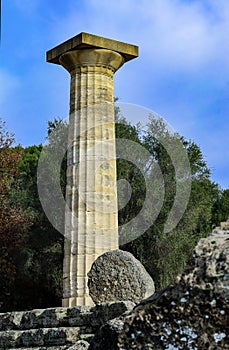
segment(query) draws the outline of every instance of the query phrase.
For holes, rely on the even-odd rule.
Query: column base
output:
[[[62,301],[62,307],[66,307],[83,306],[93,306],[95,305],[93,301],[90,296],[81,296],[83,297],[77,296],[79,297],[75,297],[63,298]]]

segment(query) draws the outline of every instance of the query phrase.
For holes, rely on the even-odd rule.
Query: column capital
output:
[[[87,33],[83,32],[66,41],[50,50],[46,54],[46,61],[52,63],[57,64],[61,64],[60,58],[63,54],[73,50],[84,49],[105,49],[117,52],[124,58],[124,62],[126,62],[137,57],[138,57],[138,46],[122,42],[115,40],[102,37]]]
[[[90,49],[82,49],[69,51],[61,55],[59,59],[60,64],[69,71],[70,74],[76,73],[78,71],[82,72],[83,67],[87,67],[87,71],[88,73],[88,68],[93,67],[99,68],[99,70],[109,70],[111,74],[116,72],[125,62],[124,57],[120,54],[114,51],[109,50],[105,49],[99,49],[94,48]]]

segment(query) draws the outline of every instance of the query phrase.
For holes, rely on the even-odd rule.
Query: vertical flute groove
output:
[[[69,242],[65,244],[64,273],[66,280],[64,284],[64,296],[63,305],[68,306],[92,304],[87,285],[87,274],[96,258],[107,251],[118,248],[117,194],[115,189],[116,183],[114,124],[113,85],[113,77],[114,71],[109,67],[96,64],[85,64],[81,63],[71,72],[69,145],[68,167],[67,171],[68,177],[66,195],[70,210],[66,215],[66,231],[70,231],[70,248]],[[82,52],[71,51],[71,59],[79,62]],[[95,50],[88,50],[87,62],[95,59]],[[101,57],[106,61],[110,54],[110,50],[102,50]],[[120,60],[119,54],[115,53]],[[69,232],[65,232],[67,237]]]

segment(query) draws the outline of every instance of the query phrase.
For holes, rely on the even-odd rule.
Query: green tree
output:
[[[157,218],[149,229],[141,236],[132,242],[128,243],[122,248],[131,252],[142,261],[148,271],[155,280],[157,289],[164,287],[174,279],[178,274],[182,272],[191,254],[193,249],[199,238],[207,234],[211,227],[211,216],[213,203],[212,198],[216,186],[210,181],[210,172],[199,147],[192,141],[187,141],[179,135],[170,132],[162,119],[150,116],[149,120],[148,129],[138,140],[149,151],[152,156],[151,160],[153,164],[158,164],[162,174],[164,182],[164,200],[163,205]],[[185,185],[186,177],[185,172],[183,172],[179,144],[182,144],[187,153],[188,159],[190,164],[191,178],[191,190],[189,199],[186,210],[177,226],[169,233],[163,231],[174,203],[177,189],[177,182],[181,189]],[[134,191],[132,193],[133,198],[128,207],[128,213],[135,213],[135,205],[138,199],[138,193]],[[144,187],[144,179],[138,180],[133,177],[131,185],[135,179],[137,183],[136,187],[140,187],[138,181],[141,183],[140,189]],[[180,160],[181,169],[174,169],[174,160]],[[153,176],[154,167],[152,166],[144,176]],[[120,222],[126,222],[130,217],[123,215]],[[152,180],[151,186],[157,186],[156,182]],[[125,131],[125,137],[128,138],[128,132]],[[171,158],[171,153],[173,149],[173,161]],[[160,186],[157,195],[160,196]]]
[[[14,291],[11,295],[9,304],[12,310],[18,310],[56,306],[61,305],[62,291],[62,272],[63,250],[63,242],[64,238],[52,225],[47,218],[40,202],[37,185],[37,174],[39,158],[43,149],[45,155],[45,146],[39,145],[35,145],[24,148],[17,167],[19,173],[18,180],[20,183],[20,191],[13,191],[13,195],[11,199],[15,206],[27,211],[33,218],[33,224],[30,228],[25,240],[20,255],[16,260],[17,273],[15,274]],[[58,152],[58,148],[62,137],[61,132],[66,132],[66,128],[57,127],[63,122],[57,119],[52,122],[48,122],[48,132],[47,141],[51,146],[54,152]],[[61,185],[64,194],[65,189],[66,157],[61,171]],[[59,135],[56,131],[54,138],[52,131],[58,128]],[[50,167],[47,171],[53,171],[51,162]],[[21,292],[22,285],[24,292]]]
[[[20,199],[21,205],[25,208],[29,208],[33,214],[34,220],[32,227],[30,228],[25,247],[18,261],[18,272],[16,280],[16,286],[14,296],[11,303],[14,308],[21,309],[41,308],[43,307],[58,306],[61,304],[62,290],[62,270],[63,248],[63,237],[52,225],[47,218],[43,210],[39,197],[37,186],[37,170],[39,158],[44,146],[34,146],[25,147],[22,158],[19,164],[19,168],[21,173],[20,179],[23,192]],[[22,285],[24,286],[24,293],[19,293]]]
[[[156,219],[144,234],[121,247],[133,253],[143,264],[155,280],[157,289],[162,288],[182,272],[188,260],[197,241],[211,231],[212,225],[220,220],[224,220],[228,214],[228,190],[222,191],[219,186],[210,180],[210,172],[199,146],[175,133],[170,132],[162,119],[149,116],[148,129],[143,132],[140,125],[131,125],[120,113],[116,107],[117,169],[117,180],[127,180],[119,182],[119,223],[121,227],[137,216],[146,200],[146,191],[150,190],[152,194],[152,203],[147,203],[148,212],[141,220],[150,221],[155,204],[163,198],[161,210]],[[21,189],[10,199],[24,210],[27,210],[34,219],[26,243],[17,264],[18,273],[16,279],[15,300],[11,299],[13,307],[18,309],[54,306],[60,305],[62,293],[63,236],[53,228],[46,217],[40,202],[37,187],[37,168],[41,150],[44,158],[49,156],[44,145],[25,147],[19,164]],[[169,218],[171,210],[175,202],[178,184],[181,191],[185,187],[187,176],[182,166],[182,158],[179,150],[180,144],[186,150],[191,172],[191,189],[188,203],[185,211],[177,226],[170,232],[164,232],[165,225]],[[64,154],[67,148],[67,140],[68,124],[58,119],[48,122],[48,146],[57,157],[60,150]],[[122,158],[122,154],[118,146],[119,139],[130,141],[146,150],[149,154],[148,158],[142,156],[141,149],[129,147],[125,153],[134,152],[134,162]],[[63,195],[65,195],[66,177],[66,156],[64,155],[59,178]],[[55,175],[58,170],[53,162],[47,161],[47,168],[42,170]],[[21,285],[26,286],[24,295],[20,293]],[[159,168],[161,173],[159,177],[155,176],[155,170]],[[64,224],[64,218],[57,212],[57,216]],[[47,197],[54,194],[48,190]],[[132,195],[126,203],[128,193]],[[174,161],[180,165],[174,168]],[[138,234],[138,226],[134,228]],[[173,151],[173,159],[170,158]],[[163,187],[161,181],[163,177]]]
[[[127,180],[131,189],[132,194],[130,199],[128,203],[122,208],[123,200],[125,203],[126,191],[128,190],[125,186],[125,184],[121,187],[118,188],[118,193],[119,207],[121,206],[118,217],[119,221],[119,225],[122,225],[129,221],[136,216],[141,209],[145,196],[145,186],[144,177],[140,170],[136,165],[129,161],[125,159],[123,159],[119,153],[119,149],[116,145],[117,155],[116,153],[117,161],[117,180]],[[137,144],[141,145],[141,142],[138,128],[128,123],[126,119],[120,115],[120,112],[118,108],[116,108],[116,124],[115,126],[116,140],[130,140]]]
[[[18,164],[23,154],[23,151],[21,147],[13,148],[13,143],[15,142],[14,135],[10,133],[6,130],[5,124],[0,118],[0,288],[1,292],[0,297],[0,308],[3,310],[7,310],[9,306],[9,302],[14,291],[17,272],[17,260],[20,255],[21,249],[24,249],[25,241],[30,225],[32,224],[32,218],[28,213],[28,212],[14,202],[15,193],[20,193],[19,171]]]
[[[220,224],[220,223],[229,219],[229,189],[221,190],[223,189],[217,189],[219,190],[215,192],[213,208],[212,213],[212,226],[214,227]]]

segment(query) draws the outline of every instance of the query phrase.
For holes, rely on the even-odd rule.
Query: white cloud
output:
[[[167,69],[177,69],[181,70],[186,69],[193,70],[200,69],[218,64],[223,64],[229,69],[226,56],[229,50],[225,44],[227,41],[227,35],[229,28],[229,2],[222,0],[191,1],[179,0],[125,0],[121,1],[113,0],[108,1],[102,0],[88,0],[84,2],[84,8],[81,13],[80,5],[73,6],[74,2],[73,0],[71,11],[68,16],[63,19],[58,18],[58,26],[55,27],[57,37],[63,40],[76,34],[81,31],[86,31],[105,36],[138,44],[144,57],[161,66],[166,65]]]
[[[161,63],[165,62],[170,66],[180,69],[201,69],[204,67],[208,68],[222,61],[225,65],[225,50],[227,50],[223,44],[225,41],[225,35],[228,31],[229,27],[227,16],[229,10],[229,6],[223,11],[215,6],[207,10],[203,5],[204,2],[196,2],[168,1],[170,0],[162,1],[155,0],[152,4],[157,4],[156,11],[153,5],[149,8],[148,17],[149,22],[153,24],[149,31],[152,31],[152,38],[157,37],[157,45],[147,45],[147,50],[149,54],[154,54]]]

